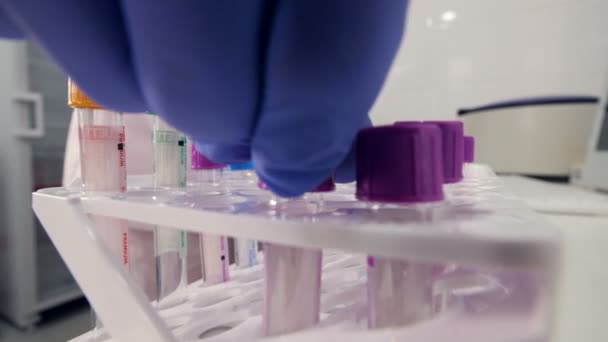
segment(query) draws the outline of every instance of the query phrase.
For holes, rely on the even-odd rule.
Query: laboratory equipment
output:
[[[368,202],[368,210],[360,213],[379,221],[390,222],[420,222],[422,226],[433,224],[444,197],[442,188],[444,180],[444,174],[448,172],[454,173],[452,169],[444,167],[442,151],[442,134],[438,125],[430,124],[401,122],[396,125],[376,127],[363,130],[358,135],[356,148],[357,172],[357,199]],[[430,318],[433,312],[432,282],[439,265],[430,263],[421,263],[370,256],[368,260],[368,322],[369,328],[383,328],[411,324]],[[449,141],[444,147],[453,144]],[[457,177],[450,177],[451,182]],[[455,125],[445,125],[451,128]]]
[[[163,306],[163,300],[174,292],[185,300],[186,286],[188,282],[187,251],[187,233],[183,231],[178,231],[161,226],[155,226],[155,244],[157,287],[157,300],[159,305]],[[154,184],[156,188],[162,187],[186,190],[187,156],[186,137],[171,126],[158,116],[153,115],[153,132],[152,137],[154,148]]]
[[[425,123],[435,125],[440,129],[441,135],[443,174],[443,182],[449,184],[461,181],[463,177],[463,171],[464,143],[463,139],[464,131],[463,123],[460,121],[425,121]]]
[[[78,117],[82,191],[85,196],[92,196],[126,191],[127,185],[126,170],[125,129],[121,113],[107,110],[90,100],[77,86],[70,78],[68,82],[68,105],[74,108]],[[92,221],[97,234],[111,252],[122,264],[127,270],[129,266],[129,238],[127,221],[101,215],[91,215],[90,220]],[[95,315],[95,330],[101,337],[102,331],[102,323],[97,315]]]
[[[475,172],[484,167],[470,162],[472,146],[462,135],[462,125],[457,122],[401,122],[394,125],[363,129],[357,137],[357,186],[342,186],[336,194],[332,178],[298,199],[281,198],[246,181],[234,192],[223,182],[222,165],[213,163],[193,148],[191,179],[185,192],[166,187],[147,193],[136,187],[121,193],[102,193],[86,197],[78,190],[58,188],[44,189],[34,195],[34,209],[105,324],[103,334],[89,332],[74,341],[112,340],[185,341],[204,337],[214,340],[251,340],[277,335],[288,341],[354,339],[367,342],[388,339],[422,342],[447,339],[457,329],[457,341],[490,341],[498,335],[505,341],[537,340],[548,341],[552,336],[552,318],[560,251],[559,237],[504,188],[493,172]],[[153,306],[99,237],[93,218],[101,215],[179,230],[202,233],[204,281],[189,284],[185,300],[165,306]],[[231,269],[229,279],[226,251],[219,238],[229,236],[264,242],[263,265]],[[466,159],[465,174],[443,163],[461,164]],[[86,249],[88,257],[85,264],[78,257]],[[99,284],[98,278],[121,280]]]
[[[19,328],[32,328],[44,311],[82,297],[82,293],[51,241],[31,210],[31,197],[27,193],[33,190],[47,187],[60,186],[63,155],[70,110],[64,101],[67,90],[67,78],[56,66],[49,61],[41,50],[26,42],[1,40],[0,48],[0,130],[0,227],[0,316]],[[52,116],[52,120],[44,119]]]
[[[222,235],[201,234],[200,239],[202,262],[202,272],[205,283],[211,285],[229,280],[228,263],[228,245],[226,237]],[[191,150],[191,172],[193,193],[204,196],[214,195],[218,196],[227,194],[227,186],[223,176],[223,169],[225,165],[213,162],[200,153],[192,145]]]
[[[201,247],[200,234],[196,233],[188,232],[187,235],[187,260],[186,264],[188,267],[188,283],[192,283],[202,278],[203,277],[202,268],[202,252]]]
[[[126,171],[125,132],[121,113],[104,109],[89,99],[76,85],[73,81],[69,80],[68,87],[68,105],[76,109],[79,123],[79,132],[82,190],[84,194],[91,196],[98,194],[126,191]],[[95,223],[99,235],[115,255],[119,257],[124,266],[128,267],[128,229],[126,221],[104,216],[93,216],[92,219]]]
[[[266,336],[271,336],[285,334],[312,327],[319,322],[322,250],[296,247],[272,243],[263,243],[264,257],[264,294],[263,331]],[[316,215],[322,215],[327,209],[324,202],[323,193],[330,192],[335,189],[333,178],[329,178],[300,198],[282,198],[274,194],[256,210],[267,213],[271,217],[282,219],[290,217],[310,219],[315,220]],[[265,183],[259,182],[260,187],[265,189]]]
[[[468,135],[463,137],[463,148],[464,152],[463,157],[463,162],[466,163],[473,163],[475,160],[475,142],[474,137]]]
[[[188,248],[187,249],[188,282],[191,283],[203,278],[202,267],[202,254],[200,237],[200,233],[188,232],[187,235],[188,242],[187,243]],[[188,173],[186,177],[187,183],[187,189],[192,187],[192,182],[188,183],[189,178],[191,180],[196,177],[197,170],[192,170],[191,165],[191,153],[187,153],[187,167]],[[191,151],[193,143],[191,139],[187,139],[187,144],[186,151]]]
[[[467,182],[471,181],[475,183],[479,186],[483,184],[483,179],[492,179],[496,177],[496,175],[492,169],[488,165],[476,163],[475,160],[475,139],[471,136],[463,136],[463,162],[464,160],[463,169],[463,181]],[[458,191],[458,187],[448,187],[447,191],[454,190]]]
[[[230,190],[240,192],[245,191],[258,182],[253,166],[254,165],[250,162],[239,164],[228,164],[229,175],[228,178]],[[256,240],[238,239],[234,239],[234,256],[236,267],[250,267],[257,264],[258,244]]]
[[[227,167],[230,172],[228,177],[231,183],[232,187],[237,189],[242,186],[247,189],[247,185],[257,184],[257,177],[254,170],[252,162],[245,162],[247,163],[235,164],[229,164]]]
[[[582,183],[587,186],[597,189],[608,191],[608,113],[608,94],[602,98],[600,107],[596,109],[597,113],[594,122],[593,128],[586,152],[586,157],[582,172]],[[608,78],[604,83],[604,92],[608,92]]]
[[[234,253],[235,263],[238,267],[242,268],[246,267],[250,267],[257,264],[258,243],[254,240],[240,239],[234,239]]]
[[[571,168],[584,162],[588,141],[599,104],[599,98],[592,96],[554,96],[552,97],[533,97],[493,103],[477,107],[460,109],[458,113],[465,125],[467,134],[474,136],[477,143],[477,161],[490,165],[496,172],[521,174],[562,179],[567,179]]]
[[[260,192],[241,201],[219,201],[226,196],[190,194],[186,197],[166,190],[147,200],[136,191],[128,191],[120,196],[82,197],[80,193],[58,188],[41,190],[34,195],[34,208],[97,312],[103,319],[108,333],[114,340],[179,341],[192,340],[215,331],[221,334],[209,339],[246,341],[262,338],[263,272],[262,265],[244,269],[232,269],[230,281],[210,286],[199,281],[189,285],[189,300],[172,308],[159,309],[152,307],[131,278],[99,243],[85,213],[110,214],[116,217],[158,225],[177,226],[192,232],[238,237],[313,250],[323,249],[326,253],[321,284],[320,322],[306,330],[281,336],[286,341],[326,341],[347,340],[371,342],[387,340],[423,342],[452,339],[459,341],[508,341],[536,340],[548,341],[551,337],[555,276],[560,260],[559,238],[551,228],[525,207],[503,187],[499,179],[489,176],[482,179],[468,179],[452,184],[440,209],[430,209],[434,215],[431,223],[413,214],[405,221],[395,222],[395,214],[382,218],[369,214],[369,208],[346,194],[348,188],[340,188],[340,194],[325,196],[326,207],[333,209],[325,214],[278,217],[256,209],[268,201],[269,193]],[[437,265],[456,265],[459,270],[472,270],[480,276],[449,277],[451,268],[437,268],[438,280],[432,287],[434,297],[445,298],[445,307],[420,324],[367,331],[366,266],[364,254],[386,259]],[[503,296],[493,290],[496,278],[498,285],[527,291],[514,291],[518,296]],[[92,334],[87,333],[73,341],[90,341]],[[122,280],[99,284],[99,277]],[[459,278],[477,287],[461,286]],[[80,260],[86,250],[86,263]]]

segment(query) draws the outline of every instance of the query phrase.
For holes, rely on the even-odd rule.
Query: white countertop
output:
[[[560,283],[560,296],[557,311],[557,341],[561,342],[588,341],[608,341],[608,217],[553,215],[544,216],[562,232],[564,243],[563,265]]]
[[[560,277],[556,327],[556,342],[601,342],[608,341],[608,214],[608,195],[583,189],[575,186],[559,185],[516,177],[503,177],[505,181],[511,189],[532,207],[538,211],[563,234],[563,265]],[[595,215],[581,214],[586,211],[597,213]]]

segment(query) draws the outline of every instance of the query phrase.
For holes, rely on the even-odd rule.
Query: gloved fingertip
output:
[[[194,145],[197,150],[211,160],[217,163],[229,164],[244,163],[251,160],[250,145],[245,143],[241,144],[211,144],[195,141]]]
[[[353,146],[345,159],[340,164],[336,169],[334,173],[334,176],[336,183],[349,183],[355,181],[356,175],[356,166],[355,151]]]
[[[336,169],[335,174],[335,182],[338,183],[350,183],[355,181],[356,177],[356,175],[354,167],[352,168],[342,168]]]
[[[0,37],[4,38],[13,39],[21,39],[26,37],[22,31],[3,7],[0,3]]]
[[[272,180],[272,177],[267,177],[263,175],[256,171],[257,174],[260,181],[264,183],[268,190],[270,190],[274,194],[286,198],[290,198],[297,197],[303,194],[305,191],[298,188],[298,189],[291,186],[289,187],[285,187],[281,185],[281,182],[276,182]]]
[[[280,197],[291,198],[300,196],[310,191],[319,185],[331,175],[331,170],[315,171],[304,170],[300,172],[296,171],[288,171],[275,169],[266,167],[254,158],[253,163],[257,174],[260,179],[268,188],[272,192]]]

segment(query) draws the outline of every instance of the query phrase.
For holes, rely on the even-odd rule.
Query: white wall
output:
[[[457,109],[517,97],[544,95],[577,94],[599,95],[604,92],[601,87],[608,64],[608,0],[411,0],[406,33],[402,46],[382,92],[371,113],[375,123],[389,123],[399,119],[447,119],[455,117]]]

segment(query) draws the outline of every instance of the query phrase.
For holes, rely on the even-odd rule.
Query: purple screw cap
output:
[[[402,123],[398,125],[374,127],[361,130],[357,136],[356,149],[357,196],[358,200],[392,203],[409,203],[439,201],[443,199],[443,183],[441,143],[441,130],[435,125],[420,123]]]
[[[444,183],[455,183],[461,181],[463,178],[462,168],[463,170],[464,146],[463,138],[464,134],[463,123],[459,121],[425,121],[424,124],[433,124],[439,127],[441,131],[442,146],[443,154],[443,175]],[[396,123],[399,125],[404,124],[401,122]]]
[[[335,183],[333,175],[332,175],[312,190],[309,192],[331,192],[335,190]]]
[[[191,169],[195,170],[214,169],[218,169],[226,167],[224,164],[219,164],[214,162],[210,160],[202,154],[197,151],[192,144],[191,153]]]
[[[469,136],[465,135],[464,138],[463,142],[464,150],[464,162],[467,163],[472,163],[474,162],[475,150],[475,140],[473,136]]]

